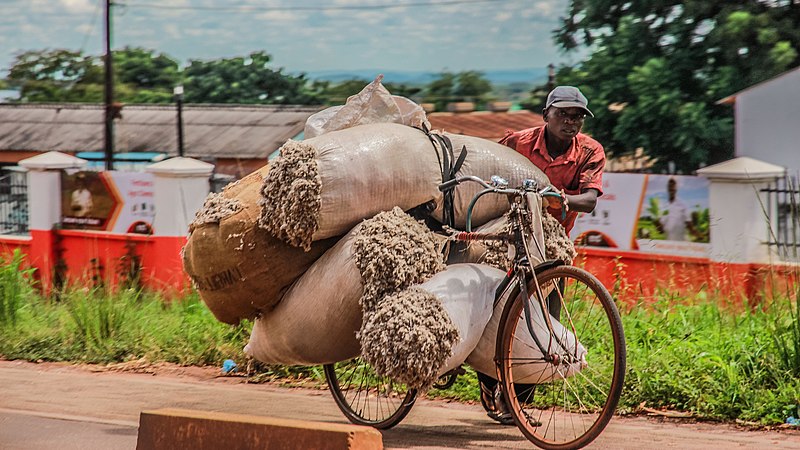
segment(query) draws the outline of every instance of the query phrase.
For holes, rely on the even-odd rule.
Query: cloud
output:
[[[254,51],[264,51],[272,55],[277,64],[291,71],[339,70],[374,65],[385,70],[440,70],[443,66],[456,70],[539,66],[538,60],[559,62],[550,32],[558,26],[558,16],[565,13],[568,0],[512,0],[496,2],[366,9],[327,9],[323,8],[414,3],[433,0],[185,0],[152,1],[127,0],[115,8],[113,41],[116,48],[127,46],[150,48],[184,62],[190,59],[210,59],[245,55]],[[13,19],[2,31],[4,40],[0,57],[0,70],[8,67],[14,53],[22,50],[64,47],[76,50],[86,41],[86,52],[102,51],[102,14],[96,14],[102,0],[0,0],[14,5],[5,14]],[[176,10],[146,6],[153,5],[195,7]],[[243,12],[240,5],[259,5]]]
[[[90,13],[94,11],[97,7],[98,1],[82,0],[58,0],[58,4],[59,3],[66,8],[69,12],[78,13]]]

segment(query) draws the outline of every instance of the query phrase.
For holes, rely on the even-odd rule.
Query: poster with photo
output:
[[[709,231],[709,184],[707,179],[701,177],[672,175],[648,175],[647,185],[639,212],[636,229],[636,244],[639,250],[653,252],[703,257],[708,255],[710,238]]]
[[[66,229],[79,229],[128,233],[153,234],[152,224],[155,215],[153,175],[148,173],[108,171],[104,172],[81,171],[62,174],[62,209],[61,226]]]
[[[606,173],[603,177],[603,194],[598,200],[595,210],[591,213],[580,214],[570,235],[576,245],[700,257],[707,257],[709,249],[709,181],[703,177],[612,173]]]

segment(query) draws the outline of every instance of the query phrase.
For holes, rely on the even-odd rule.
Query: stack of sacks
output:
[[[397,352],[370,360],[391,376],[407,371],[411,387],[426,388],[443,367],[455,364],[447,358],[468,355],[492,312],[473,307],[481,319],[460,320],[445,307],[453,292],[439,295],[429,290],[402,293],[445,268],[431,232],[402,212],[430,202],[436,205],[433,216],[442,220],[443,196],[439,191],[444,159],[456,160],[463,150],[467,154],[457,176],[472,175],[485,179],[498,174],[518,186],[524,178],[548,184],[547,177],[527,159],[507,147],[478,138],[449,135],[455,154],[448,159],[425,131],[398,124],[366,124],[334,131],[300,142],[288,141],[281,149],[281,156],[266,167],[211,197],[193,224],[184,255],[184,265],[211,311],[222,321],[235,324],[240,318],[257,318],[247,351],[262,362],[286,364],[320,364],[344,360],[363,352],[368,359],[378,354],[389,323],[394,332],[428,336],[413,342],[437,341],[438,350],[417,349],[432,361],[424,371],[397,347]],[[474,210],[473,225],[477,226],[502,216],[509,207],[503,196],[484,196]],[[464,227],[468,204],[480,187],[469,182],[458,187],[454,196],[455,226]],[[410,322],[415,329],[407,331],[395,321],[400,304],[412,308],[410,315],[427,320]],[[425,240],[409,237],[426,234]],[[487,281],[482,288],[493,289]]]
[[[277,304],[286,288],[310,267],[312,263],[337,241],[332,239],[315,242],[307,251],[287,244],[257,226],[260,215],[259,192],[268,167],[267,166],[230,185],[219,194],[211,194],[189,228],[189,236],[183,251],[184,270],[189,274],[198,293],[218,320],[235,325],[242,319],[250,319]]]

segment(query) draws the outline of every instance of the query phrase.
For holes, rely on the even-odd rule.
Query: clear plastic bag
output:
[[[424,125],[430,129],[430,124],[422,107],[411,100],[401,96],[392,95],[382,84],[383,75],[379,75],[375,80],[367,85],[357,94],[349,97],[344,105],[334,106],[321,111],[309,117],[306,122],[304,133],[306,139],[321,135],[328,132],[348,128],[358,125],[376,123],[395,123],[418,127]]]

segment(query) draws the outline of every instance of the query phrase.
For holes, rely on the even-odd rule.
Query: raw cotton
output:
[[[567,264],[571,264],[577,254],[573,242],[569,239],[563,226],[550,214],[546,210],[542,212],[542,225],[544,230],[545,240],[545,252],[547,260],[559,260],[563,261]]]
[[[452,347],[458,338],[458,333],[436,296],[422,289],[410,288],[404,291],[386,296],[374,309],[365,315],[363,324],[358,336],[361,342],[362,355],[378,374],[389,377],[412,388],[427,390],[438,379],[439,369],[452,354]]]
[[[365,313],[371,311],[384,296],[422,282],[445,267],[439,250],[439,246],[430,230],[406,214],[399,208],[395,207],[390,211],[379,213],[374,218],[363,223],[354,244],[355,259],[364,283],[364,292],[360,302]]]
[[[344,234],[361,221],[396,206],[406,210],[435,199],[441,195],[437,188],[442,179],[436,151],[423,131],[408,126],[390,123],[377,123],[357,126],[327,133],[301,142],[288,141],[281,149],[281,155],[275,160],[264,182],[261,226],[292,245],[308,248],[311,242]]]
[[[316,242],[308,252],[287,244],[258,227],[260,190],[267,166],[226,187],[221,194],[211,195],[192,224],[182,257],[185,272],[189,275],[201,298],[217,319],[225,323],[234,324],[245,318],[251,318],[272,308],[280,299],[285,289],[296,279],[318,258],[335,243],[335,239]]]
[[[242,210],[243,208],[240,202],[235,199],[226,197],[221,194],[212,192],[207,196],[201,209],[197,211],[194,220],[189,226],[189,233],[193,232],[196,228],[202,225],[212,223],[218,223],[223,219],[232,215]]]
[[[456,264],[435,275],[423,283],[385,297],[377,306],[375,312],[366,316],[360,335],[365,359],[380,373],[413,388],[426,390],[444,373],[462,364],[477,344],[492,314],[494,290],[506,274],[501,270],[477,264]]]

